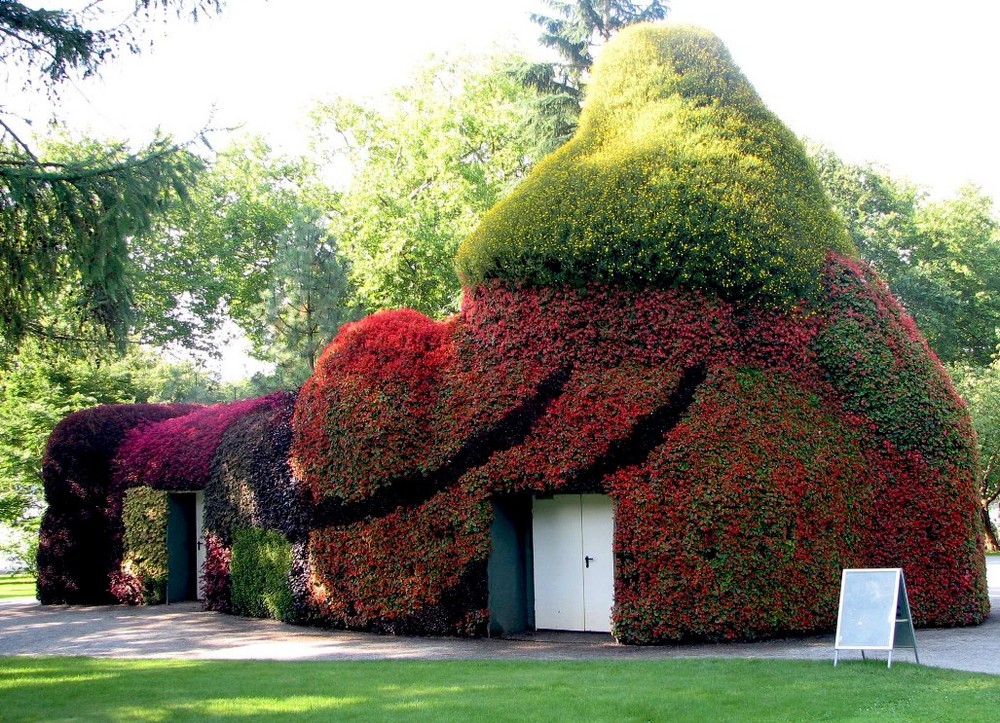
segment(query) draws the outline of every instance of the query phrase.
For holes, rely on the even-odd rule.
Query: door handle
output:
[[[589,569],[590,562],[594,561],[596,559],[594,558],[589,556],[585,556],[585,567]]]

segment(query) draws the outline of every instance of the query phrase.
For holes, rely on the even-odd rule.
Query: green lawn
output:
[[[0,717],[4,722],[28,720],[332,720],[438,720],[777,721],[961,721],[994,719],[1000,706],[1000,676],[969,674],[899,663],[887,670],[884,662],[847,661],[835,669],[831,662],[708,660],[556,662],[471,661],[299,662],[116,660],[81,658],[24,658],[0,658]]]
[[[36,596],[35,578],[27,574],[0,574],[0,599],[21,598],[25,597],[32,598]]]

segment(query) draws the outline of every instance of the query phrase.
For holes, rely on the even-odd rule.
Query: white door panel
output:
[[[198,600],[204,600],[204,570],[207,557],[207,548],[205,543],[205,539],[203,523],[204,519],[204,492],[200,491],[196,493],[195,502],[196,565],[196,588]]]
[[[533,512],[534,585],[535,593],[535,626],[540,629],[584,630],[584,599],[574,591],[581,591],[583,586],[583,563],[579,496],[562,495],[551,498],[534,500]]]
[[[613,551],[613,515],[611,499],[603,495],[581,495],[584,566],[584,585],[585,631],[611,632],[611,612],[613,604],[614,574]]]
[[[535,624],[537,629],[553,629],[610,632],[614,582],[613,543],[613,507],[609,496],[596,495],[560,495],[533,500],[533,543],[535,602]]]

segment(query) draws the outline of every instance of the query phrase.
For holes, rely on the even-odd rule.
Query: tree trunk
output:
[[[985,550],[988,552],[995,552],[1000,551],[1000,541],[998,538],[997,530],[990,517],[988,507],[982,507],[981,512],[985,533]]]

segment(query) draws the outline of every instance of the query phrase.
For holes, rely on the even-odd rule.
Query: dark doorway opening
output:
[[[488,576],[490,621],[489,630],[491,635],[510,635],[534,629],[534,598],[532,566],[532,501],[530,495],[493,500],[493,522],[491,526],[492,551],[488,563]]]
[[[197,599],[196,495],[192,493],[172,493],[168,497],[167,547],[168,553],[167,604]]]

